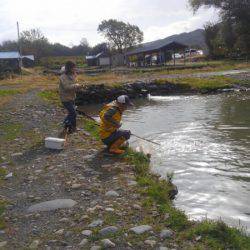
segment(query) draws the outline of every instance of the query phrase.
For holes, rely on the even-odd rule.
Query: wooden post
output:
[[[19,65],[21,72],[20,72],[22,76],[22,50],[20,37],[19,28],[19,24],[17,21],[17,29],[18,43],[18,49],[20,57],[19,60]]]
[[[175,50],[174,52],[174,66],[176,66],[176,61],[175,54]]]

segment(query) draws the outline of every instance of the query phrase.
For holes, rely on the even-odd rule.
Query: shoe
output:
[[[116,154],[120,155],[121,154],[125,153],[125,150],[121,150],[119,147],[127,140],[123,137],[121,137],[112,144],[109,149],[109,153]]]
[[[76,127],[70,127],[68,131],[70,131],[67,133],[72,134],[76,132],[77,132],[77,131]]]

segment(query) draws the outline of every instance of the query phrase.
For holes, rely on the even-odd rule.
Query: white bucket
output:
[[[65,143],[65,139],[58,138],[48,137],[46,138],[45,139],[45,147],[51,149],[55,149],[59,150],[63,149]]]

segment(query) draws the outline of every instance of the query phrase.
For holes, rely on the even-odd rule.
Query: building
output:
[[[102,52],[96,55],[86,56],[86,61],[88,66],[111,66],[111,59],[109,54],[104,52]]]
[[[0,52],[0,69],[3,73],[3,71],[7,71],[17,73],[19,73],[21,69],[20,66],[21,65],[20,63],[22,57],[22,63],[24,67],[33,67],[35,59],[34,60],[34,55],[24,55],[21,57],[19,52],[15,51],[12,51],[8,52]]]
[[[8,72],[19,73],[21,69],[20,66],[20,57],[21,59],[19,52],[13,51],[9,52],[0,52],[0,72]]]
[[[22,62],[23,66],[28,68],[29,67],[33,67],[35,63],[35,60],[34,55],[23,55],[22,58]]]
[[[155,65],[163,65],[168,62],[172,60],[172,54],[174,55],[177,53],[181,53],[185,54],[185,50],[189,46],[174,41],[168,42],[164,41],[164,39],[160,40],[159,40],[143,44],[140,45],[135,48],[132,49],[126,53],[126,57],[127,65],[130,66],[136,66],[141,67]],[[174,56],[174,63],[175,65],[175,60],[176,58]]]

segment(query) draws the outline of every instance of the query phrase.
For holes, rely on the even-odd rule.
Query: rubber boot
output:
[[[118,139],[110,146],[109,151],[110,153],[115,154],[122,154],[126,151],[124,150],[119,149],[119,147],[127,140],[123,137],[122,137]]]

